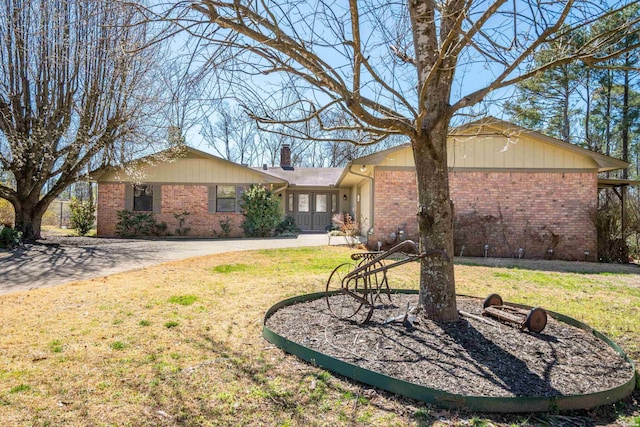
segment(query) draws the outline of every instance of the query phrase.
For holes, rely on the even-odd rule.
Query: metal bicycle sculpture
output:
[[[343,263],[333,270],[326,284],[326,298],[327,305],[332,314],[341,319],[354,319],[359,312],[365,318],[361,323],[366,323],[370,320],[377,302],[382,302],[381,294],[385,293],[391,303],[391,294],[387,277],[387,270],[428,257],[438,255],[449,261],[446,252],[438,249],[421,252],[415,242],[408,240],[396,245],[387,251],[373,252],[359,252],[351,255],[352,260],[358,263]],[[385,260],[396,254],[403,257],[399,259],[393,257],[393,262],[385,264]]]

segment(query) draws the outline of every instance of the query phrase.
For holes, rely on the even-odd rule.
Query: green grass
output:
[[[174,296],[170,297],[168,301],[171,303],[187,306],[192,305],[199,298],[195,295],[177,295],[179,296]]]
[[[110,348],[114,350],[124,350],[127,346],[127,344],[120,341],[116,341],[110,344]]]
[[[175,321],[168,321],[164,323],[164,326],[169,329],[174,328],[178,326],[179,326],[179,322]]]
[[[212,272],[221,274],[225,274],[241,272],[247,272],[252,271],[252,266],[245,264],[226,264],[220,265],[215,267],[211,269]]]
[[[379,391],[371,397],[363,391],[367,388],[288,355],[266,342],[261,335],[262,319],[268,307],[293,295],[322,291],[333,267],[350,260],[351,248],[321,247],[223,254],[158,265],[151,268],[68,285],[0,296],[2,331],[0,335],[0,417],[8,425],[160,425],[405,426],[437,425],[443,418],[447,425],[464,426],[554,425],[557,420],[573,420],[574,426],[591,417],[595,424],[639,425],[640,409],[635,401],[577,414],[561,414],[562,419],[543,414],[528,416],[496,416],[441,409]],[[640,360],[640,279],[630,273],[565,272],[536,269],[456,265],[456,292],[485,298],[489,293],[498,293],[507,301],[540,306],[584,321],[614,339],[636,361]],[[418,289],[418,264],[409,264],[388,272],[392,287]]]
[[[62,343],[58,340],[53,340],[49,345],[51,352],[56,353],[60,353],[63,351],[63,347]]]
[[[9,391],[11,394],[24,392],[32,390],[31,389],[31,387],[29,385],[25,384],[20,384],[16,386],[11,388]]]

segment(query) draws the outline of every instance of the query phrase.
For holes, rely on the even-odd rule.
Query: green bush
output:
[[[276,234],[282,236],[296,236],[300,234],[302,230],[298,227],[296,223],[294,218],[290,216],[286,216],[283,221],[279,223],[276,227]]]
[[[249,189],[242,194],[242,207],[244,211],[244,219],[242,227],[246,236],[251,237],[267,237],[272,235],[275,228],[280,222],[282,215],[279,201],[274,196],[272,191],[260,185],[252,185]]]
[[[153,213],[149,212],[133,212],[126,210],[117,211],[118,223],[117,221],[115,232],[119,235],[125,237],[142,236],[161,235],[166,233],[167,226],[165,222],[158,223],[155,218]]]
[[[222,219],[218,219],[218,223],[220,227],[220,231],[213,230],[213,234],[216,236],[219,236],[223,238],[227,238],[231,235],[233,223],[230,217],[225,217]]]
[[[70,226],[77,231],[79,235],[84,236],[91,230],[95,221],[95,205],[89,201],[85,202],[73,198],[70,203]]]
[[[12,249],[22,244],[22,233],[10,227],[4,225],[0,225],[0,248]]]
[[[0,199],[0,224],[11,225],[14,221],[14,209],[11,203],[4,199]]]
[[[189,228],[191,227],[185,227],[186,218],[190,215],[190,212],[186,211],[184,211],[180,213],[173,213],[174,217],[178,222],[179,223],[178,228],[175,229],[175,234],[178,236],[186,236],[191,229]]]

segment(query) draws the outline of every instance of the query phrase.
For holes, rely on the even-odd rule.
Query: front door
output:
[[[337,213],[338,208],[337,203],[337,199],[338,193],[333,191],[290,191],[287,195],[287,214],[291,216],[295,219],[297,225],[304,231],[325,231],[330,224],[333,214]]]

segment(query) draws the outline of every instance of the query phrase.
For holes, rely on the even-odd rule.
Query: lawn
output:
[[[639,392],[628,401],[595,411],[566,414],[539,414],[528,416],[498,416],[441,410],[353,383],[284,354],[261,338],[263,314],[272,304],[290,296],[323,290],[331,268],[348,259],[351,249],[324,247],[223,254],[164,264],[142,270],[56,287],[0,296],[0,425],[68,426],[243,425],[287,426],[292,425],[431,425],[445,420],[447,425],[526,425],[551,424],[584,425],[595,417],[600,424],[640,425]],[[577,318],[604,332],[618,342],[633,359],[640,360],[640,277],[634,274],[555,272],[515,268],[456,265],[457,293],[483,297],[496,291],[506,300],[539,306]],[[393,270],[390,274],[393,287],[417,288],[417,264]]]

